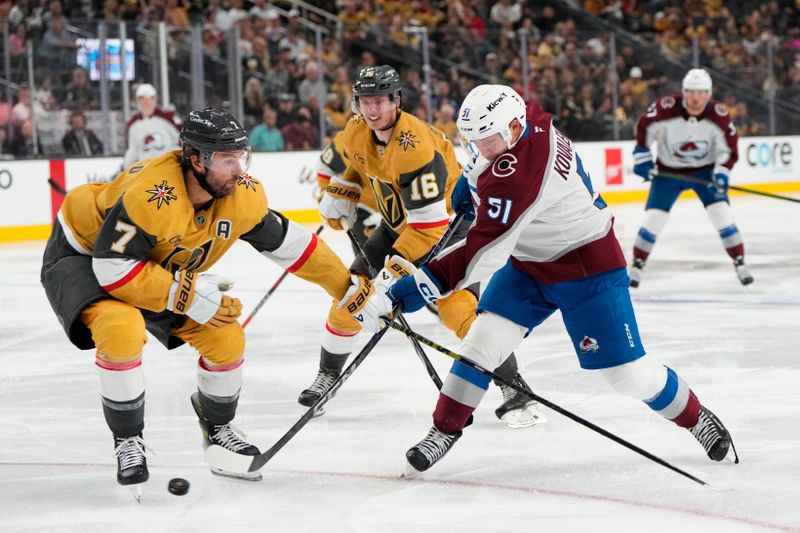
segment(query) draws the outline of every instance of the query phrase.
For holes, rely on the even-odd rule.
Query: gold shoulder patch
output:
[[[242,186],[246,189],[252,189],[254,192],[256,189],[256,187],[260,182],[251,176],[247,174],[243,174],[238,178],[237,183],[238,186]]]
[[[162,180],[161,185],[155,184],[153,189],[146,190],[145,192],[151,195],[147,202],[157,202],[157,209],[160,209],[162,205],[167,205],[168,207],[171,200],[176,200],[177,196],[173,192],[175,188],[168,185],[167,180]]]
[[[409,147],[416,148],[417,143],[420,142],[417,137],[411,129],[405,131],[401,131],[399,135],[395,139],[400,145],[404,151],[407,151]]]

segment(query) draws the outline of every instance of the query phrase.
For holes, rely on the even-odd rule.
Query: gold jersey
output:
[[[165,310],[175,271],[183,270],[205,272],[219,260],[237,239],[242,239],[287,270],[322,286],[335,298],[341,298],[349,285],[348,270],[326,245],[311,232],[289,221],[278,212],[269,210],[266,194],[260,180],[248,175],[239,176],[236,193],[210,202],[196,210],[189,199],[180,162],[180,151],[173,151],[156,158],[144,160],[127,169],[111,182],[87,184],[71,190],[65,199],[58,217],[69,243],[77,252],[93,256],[92,267],[101,286],[113,296],[141,308],[157,312]]]
[[[341,133],[342,152],[347,158],[347,168],[342,179],[361,184],[363,189],[371,189],[377,208],[386,224],[398,235],[393,248],[407,259],[415,261],[428,252],[444,233],[451,213],[450,196],[461,172],[452,144],[440,131],[411,114],[400,111],[394,127],[391,140],[384,144],[377,139],[362,117],[354,116]]]
[[[317,166],[317,182],[320,193],[319,200],[324,193],[332,177],[341,176],[345,171],[349,163],[349,159],[344,146],[345,139],[344,130],[336,133],[331,142],[323,150],[320,155]],[[374,195],[370,187],[364,187],[359,200],[359,206],[373,213],[378,211]]]

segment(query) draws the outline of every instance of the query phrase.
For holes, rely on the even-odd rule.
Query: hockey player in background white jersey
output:
[[[132,117],[127,124],[127,140],[128,146],[124,156],[124,163],[123,168],[127,168],[134,163],[145,158],[151,158],[179,148],[179,137],[181,129],[181,121],[173,112],[160,109],[156,107],[157,93],[153,85],[145,83],[138,86],[135,95],[139,112]]]
[[[671,208],[683,190],[693,189],[702,202],[714,228],[718,231],[726,251],[733,261],[738,280],[745,285],[752,283],[753,278],[744,263],[744,247],[741,235],[735,224],[728,196],[729,174],[738,158],[736,129],[725,106],[712,100],[712,81],[705,69],[691,69],[682,81],[682,93],[664,96],[655,101],[641,116],[636,126],[636,146],[634,150],[634,172],[646,181],[652,181],[646,205],[645,218],[635,240],[632,267],[630,273],[632,287],[639,287],[645,264],[658,236],[664,228]],[[708,183],[698,183],[673,177],[659,176],[659,172],[702,179]],[[653,142],[657,142],[657,161],[654,165],[650,148]]]
[[[539,325],[559,309],[581,367],[601,374],[617,392],[645,402],[648,407],[676,425],[690,430],[712,460],[720,461],[735,452],[729,432],[675,371],[645,354],[631,300],[624,256],[614,232],[614,220],[601,196],[592,190],[591,181],[572,142],[552,125],[552,116],[534,102],[527,107],[516,91],[504,85],[481,85],[472,90],[463,102],[457,123],[462,136],[474,144],[481,156],[466,178],[474,200],[476,217],[465,239],[445,249],[425,266],[395,282],[384,295],[377,290],[359,316],[365,330],[376,330],[380,317],[399,303],[409,313],[470,283],[492,277],[479,300],[476,319],[458,350],[484,368],[495,368]],[[461,436],[466,422],[483,397],[491,379],[485,374],[456,360],[444,382],[427,436],[405,453],[414,470],[425,471],[438,461]]]

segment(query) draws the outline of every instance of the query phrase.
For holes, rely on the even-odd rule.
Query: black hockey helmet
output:
[[[361,68],[352,87],[352,105],[354,113],[360,114],[360,108],[358,104],[358,97],[363,96],[378,95],[387,94],[399,107],[401,96],[401,82],[399,74],[396,69],[389,65],[381,65],[379,66],[369,66]]]
[[[183,126],[180,136],[183,160],[187,159],[193,153],[199,153],[202,161],[207,165],[209,164],[214,152],[232,152],[248,149],[248,137],[245,130],[233,115],[221,108],[212,106],[190,112],[183,122]]]

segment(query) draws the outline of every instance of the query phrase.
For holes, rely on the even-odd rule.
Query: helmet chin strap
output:
[[[512,143],[511,140],[513,137],[510,126],[506,129],[505,134],[503,137],[506,143],[508,150],[511,150],[519,141],[522,137],[522,132],[523,134],[527,125],[523,126],[518,119],[515,118],[519,124],[521,128],[520,135]]]
[[[215,199],[220,199],[224,197],[224,195],[221,195],[213,191],[209,184],[207,180],[208,172],[208,168],[206,163],[204,161],[204,169],[203,173],[199,173],[195,168],[192,168],[192,171],[202,189],[204,190]]]

